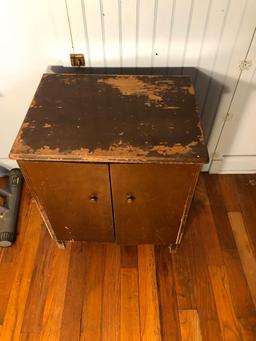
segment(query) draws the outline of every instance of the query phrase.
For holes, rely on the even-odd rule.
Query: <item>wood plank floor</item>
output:
[[[65,250],[60,250],[50,238],[43,224],[35,203],[31,198],[25,186],[20,211],[17,241],[13,247],[0,250],[0,341],[19,340],[87,340],[91,341],[140,340],[150,341],[161,340],[171,341],[176,340],[192,341],[203,340],[256,340],[256,175],[213,175],[201,174],[182,243],[176,254],[171,255],[166,247],[155,247],[151,245],[124,246],[78,243],[69,244]]]

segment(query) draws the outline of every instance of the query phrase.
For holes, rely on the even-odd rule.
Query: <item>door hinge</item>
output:
[[[241,71],[248,70],[250,69],[252,65],[252,61],[248,60],[241,60],[238,66],[240,70]]]

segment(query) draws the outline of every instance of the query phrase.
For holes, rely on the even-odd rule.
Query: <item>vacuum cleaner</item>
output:
[[[20,198],[22,189],[23,179],[21,172],[17,167],[7,172],[8,180],[8,187],[4,189],[0,189],[0,195],[2,204],[0,206],[0,247],[8,247],[12,245],[15,241],[16,237],[16,227],[18,215]]]

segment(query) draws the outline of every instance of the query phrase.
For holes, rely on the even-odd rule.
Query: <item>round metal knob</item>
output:
[[[127,203],[132,203],[135,199],[135,198],[132,194],[128,194],[127,197]]]
[[[89,198],[90,201],[92,202],[96,202],[98,198],[97,197],[95,194],[91,194]]]

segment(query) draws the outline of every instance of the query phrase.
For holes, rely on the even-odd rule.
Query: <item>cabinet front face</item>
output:
[[[184,165],[142,164],[111,164],[110,167],[114,213],[117,243],[126,244],[153,243],[158,244],[171,244],[175,243],[179,233],[180,228],[184,222],[199,170],[199,166],[191,164]]]
[[[58,240],[72,240],[101,241],[103,242],[114,241],[114,233],[112,217],[112,211],[108,164],[65,163],[61,162],[39,162],[21,161],[20,165],[29,184],[31,189],[40,205],[43,209],[43,212],[49,221],[55,235]]]

